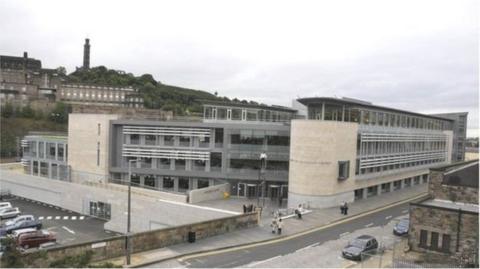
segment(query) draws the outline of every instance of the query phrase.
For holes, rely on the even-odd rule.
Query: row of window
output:
[[[147,175],[141,176],[137,174],[132,174],[131,178],[131,182],[132,186],[136,186],[140,187],[157,189],[170,190],[175,190],[181,192],[185,192],[186,191],[194,188],[194,183],[196,183],[196,189],[205,188],[210,186],[210,180],[208,179],[181,177],[161,176],[151,175]],[[175,187],[175,182],[177,185],[176,190]]]
[[[25,172],[28,174],[37,175],[43,177],[55,179],[66,180],[68,179],[68,170],[67,166],[63,165],[59,165],[55,163],[50,164],[47,162],[32,161],[30,165],[26,166],[25,167]]]
[[[150,169],[154,169],[171,170],[204,171],[206,170],[207,162],[204,160],[192,160],[178,159],[156,158],[147,158],[143,157],[139,158],[138,167]],[[222,153],[212,152],[210,154],[210,171],[220,171],[222,167]],[[134,157],[125,157],[125,164],[127,167],[130,160],[138,160]]]
[[[204,106],[204,119],[213,120],[222,120],[245,121],[256,121],[279,122],[286,122],[292,119],[294,114],[291,112],[286,112],[271,110],[248,108],[223,107],[211,106]]]
[[[402,189],[402,182],[403,184],[403,188],[406,188],[428,182],[428,174],[425,174],[421,176],[416,176],[412,178],[408,178],[397,180],[395,181],[372,186],[366,188],[366,192],[364,194],[364,189],[355,189],[354,194],[355,200],[372,197],[380,194],[381,193],[387,193],[391,191],[394,191]]]
[[[67,144],[59,143],[58,144],[51,142],[37,141],[28,141],[27,146],[23,148],[23,153],[25,157],[31,157],[35,158],[55,160],[62,161],[66,160],[67,154]]]
[[[446,234],[440,234],[440,233],[436,232],[429,232],[430,231],[425,230],[421,230],[420,233],[419,247],[427,249],[441,252],[448,253],[450,252],[450,245],[451,239],[450,235]],[[430,244],[428,244],[428,238],[429,233],[430,233]],[[439,240],[440,236],[441,235],[441,240],[442,238],[441,244],[439,244]]]
[[[354,108],[344,105],[330,104],[326,103],[323,108],[320,106],[308,106],[308,115],[309,119],[338,121],[355,122],[366,125],[371,125],[387,127],[415,128],[419,129],[440,130],[451,130],[452,127],[450,122],[424,117],[380,111],[369,110],[362,108]]]
[[[143,98],[125,96],[125,94],[123,93],[99,93],[91,92],[93,93],[87,92],[79,92],[77,96],[77,92],[70,93],[70,92],[62,90],[60,93],[62,97],[66,97],[66,99],[86,99],[95,100],[97,99],[122,101],[126,99],[132,102],[143,102]]]
[[[365,156],[372,155],[377,155],[397,153],[421,152],[432,151],[442,151],[446,150],[446,141],[433,141],[411,142],[363,142],[357,141],[357,155]]]
[[[424,160],[411,161],[399,163],[387,165],[381,165],[381,164],[371,167],[365,168],[361,168],[360,170],[360,160],[358,159],[357,158],[356,165],[355,175],[363,174],[378,173],[378,172],[394,170],[398,169],[402,169],[411,167],[427,165],[438,163],[445,162],[445,158],[443,157],[439,158]]]

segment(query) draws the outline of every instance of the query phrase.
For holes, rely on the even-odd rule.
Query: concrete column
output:
[[[206,172],[210,172],[210,160],[207,160],[205,163],[205,170]]]
[[[197,178],[193,178],[192,180],[191,178],[192,188],[193,189],[198,189],[198,180]]]
[[[54,155],[55,159],[56,160],[58,161],[58,142],[55,142],[55,157]]]
[[[155,169],[157,168],[158,160],[160,160],[156,158],[152,158],[152,167],[150,168]]]
[[[144,186],[145,184],[145,176],[141,175],[143,176],[140,176],[140,186]]]
[[[362,191],[362,199],[368,198],[367,197],[367,188],[363,188]]]
[[[51,163],[49,162],[47,163],[48,173],[48,178],[52,178],[52,170],[51,172],[52,168]]]
[[[393,181],[391,182],[390,183],[389,191],[392,192],[394,191]]]
[[[209,179],[209,186],[214,186],[215,184],[213,183],[215,183],[214,179]]]
[[[322,102],[322,115],[321,120],[324,120],[325,110],[325,102]]]
[[[405,187],[404,180],[403,178],[402,180],[400,180],[401,184],[400,187],[401,185],[400,189],[403,189]]]
[[[178,178],[173,178],[174,182],[174,186],[173,190],[176,192],[178,192],[179,182],[179,178],[177,177]]]
[[[145,135],[139,135],[139,141],[140,145],[145,145]]]

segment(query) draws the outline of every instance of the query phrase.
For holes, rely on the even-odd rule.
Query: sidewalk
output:
[[[271,218],[270,214],[265,212],[258,227],[242,230],[232,232],[200,240],[194,243],[183,243],[155,250],[140,253],[132,254],[131,259],[131,267],[145,266],[149,264],[159,262],[173,258],[178,258],[190,254],[195,254],[208,251],[256,243],[280,238],[280,236],[271,233]],[[402,200],[406,200],[426,193],[427,189],[427,183],[402,190],[357,201],[349,204],[349,216],[341,215],[339,208],[315,209],[300,220],[293,218],[285,219],[281,237],[285,237],[290,236],[316,228],[360,214],[390,205]],[[120,257],[106,261],[119,265],[124,265],[125,261],[125,257]]]

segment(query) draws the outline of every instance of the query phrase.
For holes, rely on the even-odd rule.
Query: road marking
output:
[[[238,246],[222,249],[213,250],[208,252],[196,253],[189,254],[184,256],[183,259],[193,259],[198,257],[202,257],[214,255],[236,251],[249,248],[267,245],[277,244],[277,243],[286,241],[306,235],[319,231],[324,230],[337,225],[350,222],[357,219],[367,216],[404,204],[426,197],[427,195],[426,193],[422,193],[416,196],[402,200],[368,211],[346,218],[330,222],[330,223],[309,229],[308,230],[291,235],[282,237],[277,239],[270,240],[266,240],[259,242],[246,244]]]
[[[83,216],[80,216],[79,219],[82,220],[86,217]]]
[[[55,226],[53,227],[51,227],[47,228],[47,232],[48,231],[58,228]]]
[[[51,220],[52,218],[52,216],[49,216],[48,215],[47,220]]]
[[[43,220],[44,218],[45,217],[42,216],[38,217],[38,220]]]
[[[408,210],[403,210],[402,213],[408,213]]]
[[[67,227],[66,226],[62,226],[62,228],[69,232],[73,234],[75,234],[75,232]]]
[[[387,220],[393,217],[391,215],[384,218],[387,219]]]
[[[53,208],[53,205],[49,205],[50,208]]]
[[[341,234],[340,233],[340,237],[342,237],[346,235],[350,234],[350,232],[345,232]]]
[[[57,220],[61,218],[61,216],[56,216],[55,219]]]
[[[72,216],[71,218],[72,220],[76,220],[78,218],[76,216]]]
[[[374,223],[370,223],[366,225],[364,226],[366,227],[370,227],[374,225]]]
[[[264,263],[268,262],[277,258],[281,257],[281,255],[279,255],[265,260],[254,262],[247,265],[247,267],[251,267]]]
[[[109,234],[111,233],[111,232],[107,230],[104,231]]]
[[[63,219],[66,220],[70,217],[67,216],[64,216]]]

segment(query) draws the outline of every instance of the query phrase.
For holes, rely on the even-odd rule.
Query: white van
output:
[[[10,202],[0,202],[0,209],[7,208],[11,208],[12,206]]]

